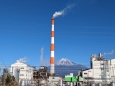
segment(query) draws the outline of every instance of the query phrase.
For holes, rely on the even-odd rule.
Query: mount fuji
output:
[[[77,75],[78,71],[80,71],[82,69],[87,69],[89,68],[83,65],[79,64],[78,64],[74,62],[73,62],[66,58],[64,58],[60,59],[57,63],[56,61],[55,68],[55,74],[56,76],[60,76],[64,77],[64,76],[69,74],[72,73],[75,75]]]
[[[73,66],[78,65],[76,63],[72,62],[69,60],[65,58],[63,58],[59,60],[55,65],[59,66],[57,65],[64,66]]]

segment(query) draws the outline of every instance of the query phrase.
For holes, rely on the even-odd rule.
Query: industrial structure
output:
[[[64,81],[67,85],[76,86],[76,85],[79,86],[78,84],[82,84],[85,80],[83,77],[79,76],[73,76],[73,73],[70,73],[70,75],[65,75]]]
[[[100,52],[98,56],[94,55],[91,56],[91,69],[83,70],[80,71],[78,75],[74,76],[73,73],[70,73],[70,75],[65,75],[65,77],[63,78],[60,76],[55,76],[55,63],[54,58],[55,60],[54,46],[55,48],[54,41],[54,18],[56,17],[53,17],[51,21],[52,22],[51,35],[50,53],[50,70],[48,73],[47,69],[48,68],[42,65],[38,70],[33,66],[31,66],[21,62],[17,62],[11,65],[10,72],[10,74],[5,68],[2,76],[3,78],[2,82],[3,86],[5,85],[8,75],[14,76],[15,80],[13,81],[19,82],[17,85],[20,83],[20,86],[83,86],[96,86],[94,85],[98,84],[98,86],[102,86],[100,83],[108,83],[106,84],[114,83],[110,86],[115,86],[115,59],[110,60],[103,58],[102,54]],[[41,49],[41,64],[42,64],[43,54],[43,49]],[[104,84],[103,86],[106,86]],[[65,69],[64,71],[66,71]],[[76,72],[77,74],[77,71]],[[90,84],[87,84],[88,83]]]
[[[52,75],[52,77],[55,73],[55,72],[54,63],[55,65],[54,60],[54,18],[52,18],[52,23],[51,36],[51,44],[50,49],[51,53],[50,60],[50,75]]]
[[[47,79],[49,77],[49,73],[47,71],[47,67],[43,66],[41,66],[40,69],[37,69],[33,71],[33,79],[36,80],[43,79]]]
[[[101,53],[100,52],[98,56],[94,55],[91,56],[91,69],[82,71],[82,77],[84,77],[87,81],[88,82],[103,83],[108,83],[108,84],[112,82],[115,82],[115,59],[110,59],[112,60],[108,59],[110,60],[103,58],[103,57]]]

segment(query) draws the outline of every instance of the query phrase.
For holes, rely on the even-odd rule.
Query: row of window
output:
[[[24,67],[20,67],[20,69],[26,69]],[[33,69],[28,69],[31,70]],[[13,67],[12,68],[13,70]]]
[[[24,67],[19,68],[22,69],[24,69]]]
[[[87,73],[84,73],[84,75],[87,75]],[[105,76],[111,76],[109,74]],[[98,76],[104,76],[102,75],[104,74],[100,75]]]
[[[20,76],[24,76],[24,74],[20,74]],[[27,75],[26,74],[26,76],[27,76]]]

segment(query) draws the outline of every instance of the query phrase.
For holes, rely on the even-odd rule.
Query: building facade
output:
[[[113,82],[115,81],[115,59],[111,59],[111,61],[109,58],[109,60],[102,57],[101,52],[98,56],[94,55],[91,56],[91,69],[86,70],[82,71],[82,77],[83,77],[89,82],[98,82],[96,83],[100,82],[104,82],[108,83]]]
[[[20,70],[19,71],[19,80],[27,79],[28,80],[32,80],[33,78],[33,72],[35,69],[35,67],[19,62],[17,62],[11,65],[11,72],[13,75],[13,70],[16,69]]]

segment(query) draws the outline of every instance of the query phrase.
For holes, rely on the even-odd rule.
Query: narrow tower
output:
[[[55,74],[54,63],[54,18],[52,18],[52,24],[51,37],[51,44],[50,49],[51,53],[50,58],[50,75],[54,75]]]

